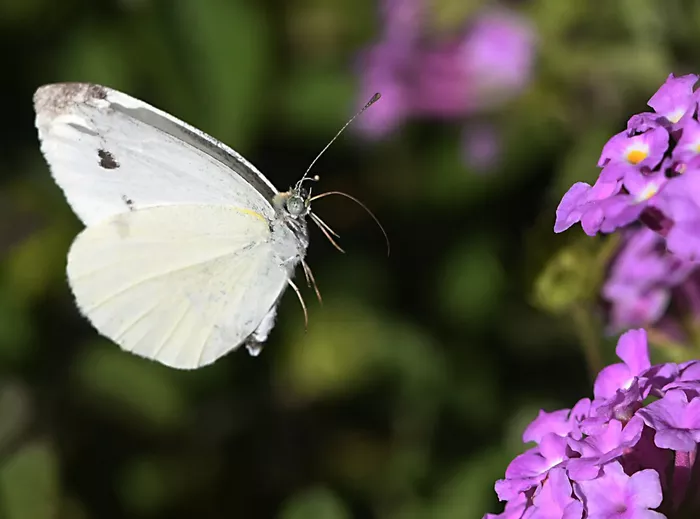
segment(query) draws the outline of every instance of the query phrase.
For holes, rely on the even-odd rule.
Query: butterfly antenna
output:
[[[313,287],[316,294],[318,300],[321,305],[323,305],[323,300],[316,282],[315,278],[311,269],[306,262],[302,258],[301,262],[305,275],[307,282],[309,287]]]
[[[318,225],[322,227],[331,234],[337,238],[340,238],[339,234],[338,234],[316,214],[311,215],[317,219],[317,225]]]
[[[342,253],[346,253],[336,242],[331,235],[332,234],[337,237],[338,235],[324,222],[316,215],[313,213],[309,213],[309,214],[314,222],[320,229],[333,246]]]
[[[305,332],[309,331],[308,330],[308,315],[307,308],[300,291],[296,284],[289,279],[288,278],[287,283],[292,287],[296,294],[299,300],[302,307],[304,313],[305,327]]]
[[[384,236],[387,248],[387,255],[390,256],[390,244],[388,236],[385,230],[377,218],[367,206],[354,197],[346,193],[338,191],[328,191],[314,196],[309,200],[312,201],[331,195],[338,195],[343,196],[353,201],[362,207],[371,217],[379,227]],[[316,221],[317,218],[320,222],[320,218],[312,214],[312,218]],[[324,222],[323,225],[330,229]],[[321,225],[317,222],[316,222],[319,226]]]
[[[309,172],[317,161],[350,124],[361,114],[373,104],[381,98],[381,93],[375,93],[370,100],[366,103],[362,109],[361,109],[346,122],[336,134],[321,151],[313,160],[300,180],[299,180],[294,188],[299,189],[303,182],[308,179],[318,180],[318,176],[312,177],[308,177]]]

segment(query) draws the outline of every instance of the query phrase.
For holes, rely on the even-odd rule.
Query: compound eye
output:
[[[286,207],[288,212],[293,216],[298,216],[302,214],[305,210],[305,204],[303,199],[299,196],[293,195],[287,200]]]

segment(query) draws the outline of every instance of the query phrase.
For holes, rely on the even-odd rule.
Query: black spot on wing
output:
[[[103,149],[99,149],[98,152],[99,163],[102,168],[107,169],[115,169],[119,167],[119,165],[112,153]]]
[[[48,114],[55,115],[63,113],[71,109],[73,106],[93,102],[96,100],[103,101],[107,99],[108,93],[107,89],[100,85],[85,83],[56,83],[42,86],[38,88],[34,95],[34,100],[35,110],[37,114]]]
[[[122,199],[123,201],[130,211],[133,211],[134,209],[134,204],[133,200],[126,196],[127,195],[122,195]]]

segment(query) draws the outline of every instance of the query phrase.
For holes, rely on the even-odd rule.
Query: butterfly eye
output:
[[[303,198],[299,196],[294,195],[289,197],[286,204],[287,210],[290,214],[290,215],[295,217],[300,215],[305,212],[306,208]]]

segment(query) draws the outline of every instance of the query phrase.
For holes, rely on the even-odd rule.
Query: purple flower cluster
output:
[[[381,138],[391,133],[406,120],[416,117],[426,117],[447,120],[459,120],[478,111],[496,106],[520,93],[529,83],[534,56],[534,32],[528,20],[513,12],[503,9],[491,9],[465,22],[464,29],[455,34],[442,35],[429,31],[425,23],[429,16],[427,10],[429,3],[422,0],[381,0],[382,32],[380,40],[360,56],[361,84],[359,102],[363,104],[375,92],[382,92],[382,101],[358,121],[357,128],[368,137]],[[467,132],[465,136],[467,154],[472,147],[476,149],[476,162],[480,161],[492,154],[493,139],[491,135],[482,140],[474,137],[473,132]]]
[[[616,332],[631,328],[653,324],[657,322],[666,314],[672,297],[683,299],[685,294],[691,295],[697,280],[690,275],[698,268],[697,264],[683,260],[665,250],[664,238],[644,226],[634,226],[623,230],[623,238],[619,251],[611,264],[607,279],[602,288],[602,297],[609,306],[609,327],[611,332]]]
[[[698,104],[700,92],[692,90],[699,76],[687,75],[676,78],[672,73],[663,85],[650,99],[648,104],[654,111],[634,115],[628,122],[627,129],[612,137],[604,147],[598,163],[602,169],[594,186],[581,182],[574,184],[564,196],[556,211],[555,232],[562,232],[579,221],[585,233],[592,236],[599,232],[609,233],[638,221],[642,223],[662,237],[666,248],[682,260],[693,262],[700,260],[700,155],[700,123],[698,119]]]
[[[646,332],[640,329],[629,331],[620,337],[616,351],[622,362],[603,368],[594,383],[594,399],[582,399],[573,408],[550,412],[540,411],[539,416],[524,430],[523,441],[536,443],[535,447],[516,457],[507,468],[505,478],[495,484],[500,501],[508,501],[502,514],[486,514],[485,519],[650,519],[700,517],[700,463],[696,463],[697,448],[700,441],[700,361],[651,365],[648,352]]]

